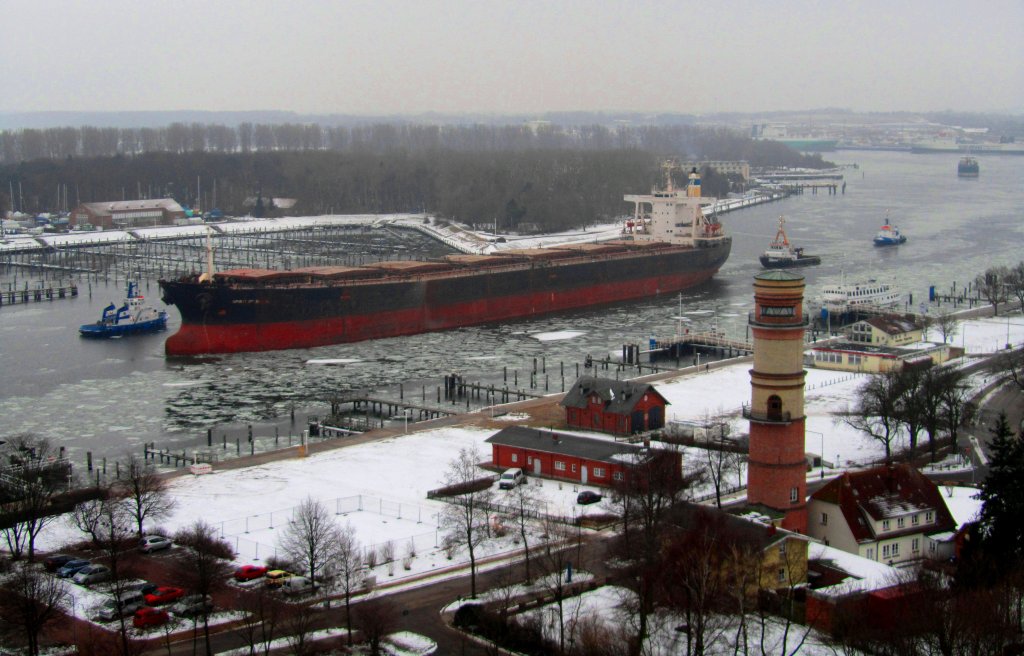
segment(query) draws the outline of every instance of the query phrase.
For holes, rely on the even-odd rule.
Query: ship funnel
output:
[[[687,188],[687,197],[694,197],[698,198],[701,197],[701,179],[696,167],[693,167],[689,175],[689,180]]]

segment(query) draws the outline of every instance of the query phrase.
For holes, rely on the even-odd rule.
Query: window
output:
[[[825,526],[828,525],[828,517],[827,513],[821,513],[821,525]]]
[[[934,554],[936,551],[936,543],[931,541],[929,543],[929,553]]]
[[[797,503],[799,498],[799,491],[798,487],[792,487],[790,493],[790,503]]]
[[[919,524],[919,515],[915,513],[912,517],[912,525],[916,526],[917,525]]]
[[[899,555],[899,543],[894,543],[892,546],[892,553],[893,557],[898,557]]]
[[[925,523],[932,523],[933,521],[933,512],[930,511],[925,513]]]
[[[516,463],[518,462],[518,454],[514,453],[512,454],[511,455],[511,462]]]
[[[554,464],[554,469],[557,471],[565,471],[566,467],[565,468],[565,463],[561,461],[555,461]]]
[[[614,481],[622,481],[623,479],[623,473],[618,471],[614,472],[613,477],[612,477]]]
[[[885,531],[889,531],[890,529],[890,520],[883,520],[882,525],[882,530]]]
[[[905,524],[905,518],[901,517],[897,519],[897,528],[904,528]]]
[[[605,469],[603,468],[595,467],[593,471],[594,477],[597,478],[601,478],[605,477]]]
[[[532,456],[528,456],[527,460],[527,464],[532,466],[533,460]]]
[[[782,402],[780,397],[776,395],[772,395],[767,400],[767,415],[768,419],[775,419],[777,420],[782,418]]]
[[[779,583],[784,583],[786,580],[786,575],[785,568],[779,568],[778,571],[777,575],[777,579]]]
[[[787,547],[786,546],[786,541],[784,540],[779,546],[779,552],[780,556],[785,556]]]
[[[571,466],[571,471],[574,473],[578,472],[577,471],[577,464],[575,463],[574,462]]]
[[[920,551],[919,543],[919,539],[915,537],[912,541],[912,552],[916,554]]]
[[[889,558],[890,556],[890,545],[884,545],[882,549],[882,557],[885,558]]]
[[[869,559],[873,560],[875,557],[875,552],[874,548],[868,548],[866,552],[866,558]]]

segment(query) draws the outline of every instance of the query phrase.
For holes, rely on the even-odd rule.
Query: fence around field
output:
[[[368,495],[354,495],[321,501],[327,510],[338,516],[364,512],[392,518],[423,527],[423,531],[373,543],[365,543],[357,533],[356,538],[363,542],[364,550],[375,549],[379,551],[389,542],[393,543],[396,559],[405,554],[411,539],[417,551],[426,551],[440,546],[443,536],[439,523],[440,511],[417,504],[393,501]],[[255,539],[253,534],[268,530],[285,528],[299,506],[294,507],[225,520],[213,525],[219,530],[219,536],[234,548],[239,557],[257,560],[269,558],[277,555],[277,546]]]

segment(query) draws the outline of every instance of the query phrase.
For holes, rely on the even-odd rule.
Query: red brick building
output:
[[[650,384],[587,376],[581,376],[566,393],[560,404],[565,408],[567,425],[571,427],[620,435],[627,435],[664,427],[668,401]]]
[[[174,200],[169,198],[159,199],[83,203],[72,210],[69,222],[72,227],[87,225],[107,230],[160,225],[173,225],[175,221],[186,217],[186,211]]]
[[[610,486],[624,480],[633,466],[647,462],[653,458],[675,459],[672,464],[682,477],[682,458],[679,452],[616,442],[606,439],[592,438],[518,426],[511,426],[500,431],[486,440],[492,447],[492,462],[497,467],[502,469],[520,467],[530,476],[571,480],[586,484]]]

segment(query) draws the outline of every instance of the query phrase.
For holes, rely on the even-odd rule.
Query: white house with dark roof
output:
[[[810,496],[808,534],[828,545],[870,560],[896,565],[927,558],[946,558],[952,555],[952,534],[956,529],[956,522],[946,505],[938,488],[933,482],[910,465],[882,466],[859,472],[845,472]]]

